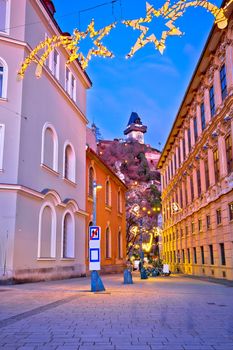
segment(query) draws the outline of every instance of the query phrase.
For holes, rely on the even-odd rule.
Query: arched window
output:
[[[105,238],[106,242],[106,248],[105,246],[106,250],[105,253],[106,258],[110,258],[111,256],[111,239],[109,226],[106,230],[106,234]]]
[[[56,254],[56,213],[54,207],[49,203],[45,203],[42,207],[40,211],[39,218],[39,223],[38,246],[38,258],[55,258]]]
[[[122,195],[120,190],[118,191],[117,200],[118,212],[121,213],[122,213]]]
[[[64,178],[65,178],[73,182],[75,182],[75,153],[73,147],[71,144],[67,144],[65,145],[64,154]]]
[[[118,257],[120,260],[123,256],[122,255],[122,234],[120,230],[119,229],[118,236]]]
[[[74,231],[75,233],[74,224],[74,219],[71,215],[71,213],[67,212],[64,217],[63,222],[63,233],[62,238],[63,236],[62,253],[62,257],[65,258],[74,258],[74,238],[75,236]]]
[[[1,58],[0,59],[0,98],[7,98],[7,90],[8,72],[8,67],[5,61]]]
[[[93,167],[90,167],[89,170],[89,176],[88,191],[88,195],[89,197],[93,197],[93,187],[94,175],[94,171]]]
[[[46,123],[43,128],[42,133],[42,146],[41,159],[41,163],[52,169],[57,172],[58,170],[58,139],[57,134],[54,127],[50,123]]]
[[[0,32],[7,33],[7,34],[9,33],[10,21],[10,0],[0,0]]]
[[[111,187],[110,182],[108,179],[106,182],[106,193],[105,202],[107,206],[111,206]]]

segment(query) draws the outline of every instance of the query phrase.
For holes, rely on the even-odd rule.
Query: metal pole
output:
[[[95,179],[93,182],[93,226],[96,226],[96,199],[97,199],[96,197],[97,187]]]
[[[92,270],[94,271],[91,271],[91,291],[94,292],[104,291],[105,289],[105,288],[101,279],[97,271],[96,270]],[[96,218],[96,211],[97,193],[97,185],[95,180],[93,180],[93,221],[93,226],[96,226],[97,221]]]

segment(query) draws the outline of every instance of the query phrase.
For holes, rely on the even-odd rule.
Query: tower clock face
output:
[[[143,143],[144,139],[143,141],[143,134],[142,133],[138,133],[137,138],[138,142]]]

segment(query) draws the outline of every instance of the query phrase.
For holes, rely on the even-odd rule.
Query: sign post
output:
[[[101,228],[98,226],[90,226],[89,229],[89,269],[91,272],[91,290],[92,292],[103,291],[105,290],[104,286],[100,277],[97,271],[101,270],[100,269],[100,256],[101,258],[100,250]]]

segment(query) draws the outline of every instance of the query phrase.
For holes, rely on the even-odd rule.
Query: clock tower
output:
[[[147,130],[147,126],[143,125],[140,118],[136,112],[132,112],[130,117],[129,120],[127,127],[124,132],[128,141],[137,141],[142,144],[144,144],[144,132],[145,134]]]

